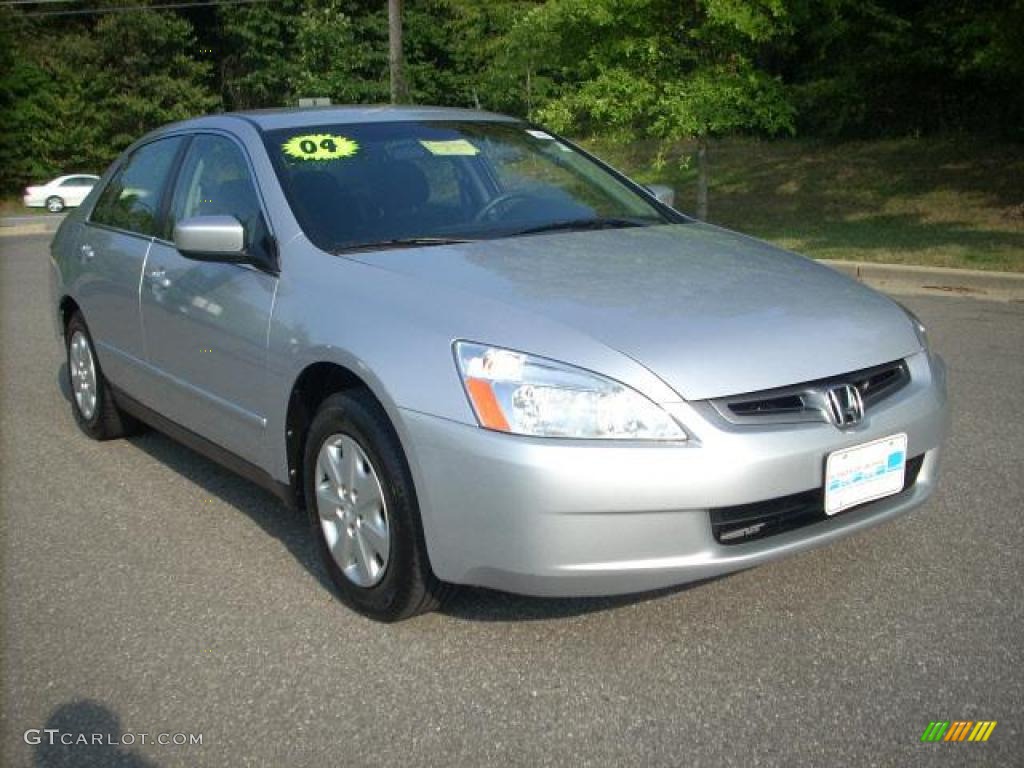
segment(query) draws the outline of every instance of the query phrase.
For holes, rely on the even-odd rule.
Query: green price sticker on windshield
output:
[[[356,154],[359,148],[358,144],[354,141],[342,136],[327,134],[312,134],[293,137],[282,145],[282,150],[284,154],[295,159],[313,161],[331,161],[350,157]]]

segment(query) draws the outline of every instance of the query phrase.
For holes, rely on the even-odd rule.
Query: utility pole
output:
[[[709,165],[709,139],[705,136],[700,136],[698,140],[697,157],[698,175],[697,184],[697,204],[696,217],[705,222],[708,217],[708,199],[710,170]]]
[[[403,73],[402,38],[402,0],[388,0],[389,42],[389,54],[390,88],[391,102],[397,104],[405,99],[406,91]]]

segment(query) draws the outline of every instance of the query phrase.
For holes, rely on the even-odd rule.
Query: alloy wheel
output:
[[[383,579],[388,564],[391,548],[391,532],[386,501],[377,471],[363,447],[351,436],[340,433],[329,436],[323,443],[318,454],[315,479],[316,504],[322,530],[331,555],[346,578],[357,586],[364,588],[373,587]]]
[[[76,404],[83,418],[87,421],[91,420],[96,412],[97,400],[97,377],[95,363],[91,347],[85,334],[80,331],[75,331],[70,340],[68,360],[72,390]]]

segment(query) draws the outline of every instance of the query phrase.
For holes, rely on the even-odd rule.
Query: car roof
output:
[[[68,179],[82,177],[86,177],[95,179],[99,179],[99,176],[89,173],[74,173],[56,177],[50,180],[47,184],[51,184],[64,181]]]
[[[517,118],[481,110],[428,106],[390,105],[346,105],[321,107],[268,109],[223,113],[180,122],[166,128],[182,129],[224,126],[224,121],[244,120],[262,130],[271,130],[333,124],[352,124],[382,122],[431,121],[514,122]]]

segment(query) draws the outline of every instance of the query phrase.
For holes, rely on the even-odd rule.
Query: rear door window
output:
[[[90,217],[91,222],[116,228],[147,236],[158,235],[158,222],[162,198],[177,155],[185,141],[184,137],[172,137],[149,143],[137,149],[114,176],[103,191]]]

